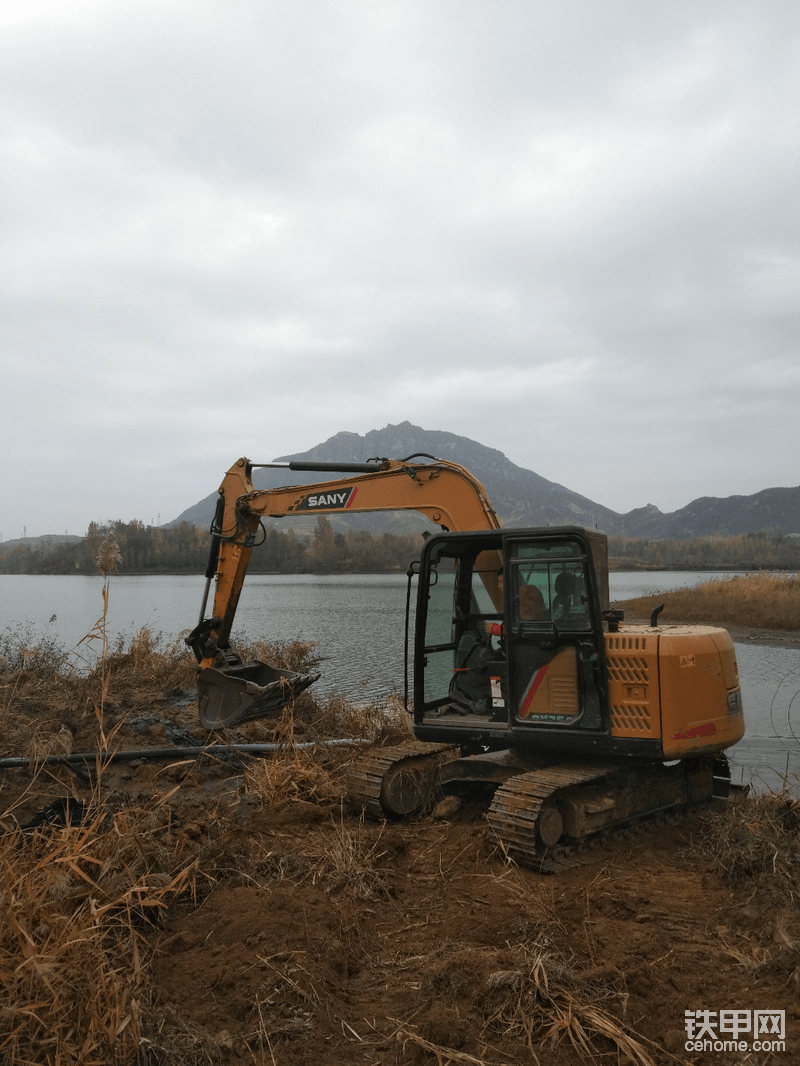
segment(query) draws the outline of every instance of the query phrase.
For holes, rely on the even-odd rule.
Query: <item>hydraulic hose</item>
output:
[[[339,746],[343,747],[371,744],[368,739],[337,738],[332,740],[303,742],[298,744],[266,743],[238,744],[216,744],[199,747],[191,746],[125,750],[105,753],[89,752],[45,756],[40,758],[35,756],[0,757],[0,769],[26,767],[32,765],[46,765],[95,763],[98,758],[105,764],[112,762],[138,759],[186,757],[206,755],[221,755],[239,753],[258,755],[281,751],[304,750],[319,747]]]

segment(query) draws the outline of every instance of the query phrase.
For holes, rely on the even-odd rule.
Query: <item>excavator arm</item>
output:
[[[401,460],[387,459],[361,464],[294,462],[287,464],[254,464],[242,457],[228,471],[222,483],[212,528],[212,542],[206,574],[207,583],[199,624],[187,639],[199,662],[200,717],[206,726],[231,725],[275,712],[318,676],[302,675],[301,680],[262,664],[244,664],[229,650],[229,638],[252,551],[256,545],[262,517],[404,510],[415,510],[447,530],[497,529],[501,527],[483,486],[464,467],[442,460],[420,463],[412,456]],[[252,472],[255,465],[278,466],[294,471],[347,472],[351,477],[314,484],[257,491],[252,482]],[[212,578],[216,577],[212,616],[204,617]]]

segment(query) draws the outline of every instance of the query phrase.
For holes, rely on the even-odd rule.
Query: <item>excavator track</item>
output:
[[[554,860],[563,869],[563,863],[557,856],[566,856],[566,849],[556,847],[563,830],[563,820],[553,801],[555,794],[568,787],[599,781],[613,771],[613,766],[583,766],[571,765],[552,767],[514,776],[497,790],[487,816],[491,834],[509,856],[522,865],[549,872],[555,872]]]
[[[732,795],[726,758],[719,756],[669,767],[621,767],[619,763],[567,763],[514,774],[497,788],[487,816],[491,835],[509,857],[521,865],[543,873],[553,873],[601,861],[613,844],[680,818],[698,804]],[[414,742],[375,750],[360,757],[348,776],[348,793],[352,803],[370,817],[377,819],[400,817],[425,810],[437,795],[442,765],[459,758],[459,746]]]
[[[487,816],[491,834],[506,854],[520,864],[543,873],[555,873],[602,860],[606,846],[680,817],[699,804],[728,796],[727,760],[723,758],[696,765],[662,770],[654,782],[651,772],[643,776],[613,766],[568,764],[513,776],[498,789]]]
[[[354,806],[359,807],[370,817],[378,819],[409,814],[425,806],[427,800],[434,795],[438,784],[436,773],[439,764],[459,757],[459,749],[457,745],[427,743],[415,741],[400,745],[378,749],[360,757],[348,775],[347,786],[348,795]]]

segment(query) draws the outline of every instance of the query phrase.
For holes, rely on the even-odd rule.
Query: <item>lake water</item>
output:
[[[406,580],[405,575],[251,575],[244,586],[235,626],[241,636],[273,642],[297,638],[317,641],[324,660],[318,689],[358,694],[376,700],[403,688],[403,645]],[[735,779],[747,782],[754,777],[774,786],[777,773],[800,774],[800,651],[746,643],[736,643],[747,723],[747,735],[734,751]],[[101,577],[0,575],[0,638],[21,636],[31,643],[48,636],[67,649],[75,648],[102,615]],[[111,639],[132,636],[145,625],[170,642],[197,625],[204,584],[202,576],[113,576],[110,585],[107,631]],[[617,600],[694,585],[709,578],[728,576],[720,573],[677,572],[630,572],[610,574],[611,598]],[[90,656],[84,643],[77,652]]]

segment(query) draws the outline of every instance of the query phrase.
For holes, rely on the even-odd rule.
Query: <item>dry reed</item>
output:
[[[753,883],[763,893],[794,905],[800,903],[800,800],[797,793],[798,780],[792,777],[783,790],[738,797],[725,813],[707,819],[704,829],[694,847],[698,857],[715,862],[731,888]]]
[[[271,759],[254,761],[245,771],[245,793],[262,805],[275,809],[298,800],[326,805],[340,801],[343,793],[342,779],[329,771],[312,751],[289,748],[285,751],[276,753]]]
[[[525,1045],[535,1060],[535,1045],[555,1047],[567,1041],[581,1061],[594,1060],[607,1052],[602,1043],[610,1044],[619,1058],[637,1066],[654,1066],[653,1060],[640,1038],[596,1002],[566,987],[568,980],[565,961],[547,940],[543,939],[523,952],[516,948],[521,964],[518,969],[497,971],[487,981],[487,1006],[489,1013],[485,1026],[485,1031],[512,1037]]]
[[[566,1042],[580,1061],[592,1061],[606,1056],[610,1046],[616,1059],[634,1066],[656,1066],[642,1038],[600,1003],[615,998],[616,992],[587,983],[569,940],[566,951],[557,942],[569,937],[551,900],[542,893],[532,898],[529,881],[521,879],[519,869],[510,861],[504,875],[493,878],[497,888],[510,893],[520,907],[517,940],[509,945],[516,967],[491,973],[486,981],[484,1033],[513,1038],[526,1046],[534,1062],[538,1061],[535,1048],[547,1046],[554,1048]]]
[[[386,895],[387,889],[385,878],[379,867],[380,860],[386,855],[381,846],[385,823],[378,828],[366,826],[362,817],[355,829],[348,828],[341,817],[339,822],[332,827],[331,834],[313,869],[313,879],[324,883],[330,893],[344,892],[359,899],[375,899]]]
[[[405,1025],[396,1031],[395,1037],[405,1054],[409,1044],[435,1058],[437,1066],[495,1066],[488,1060],[481,1059],[453,1048],[437,1044],[425,1039]]]
[[[318,728],[327,735],[365,739],[381,745],[399,743],[413,738],[412,717],[406,711],[400,697],[394,694],[382,701],[364,704],[346,696],[336,694],[315,700],[315,721]]]
[[[710,580],[692,588],[654,594],[634,599],[617,602],[613,606],[621,608],[631,617],[647,618],[657,604],[664,603],[664,609],[659,619],[664,625],[676,620],[787,630],[800,630],[800,575],[791,577],[761,572]]]
[[[0,1051],[5,1064],[119,1064],[136,1062],[143,1033],[142,1005],[148,997],[148,931],[157,926],[170,901],[187,890],[194,868],[177,863],[158,840],[159,821],[133,810],[121,810],[113,815],[91,805],[81,825],[44,825],[28,834],[17,828],[0,836],[0,988]]]

